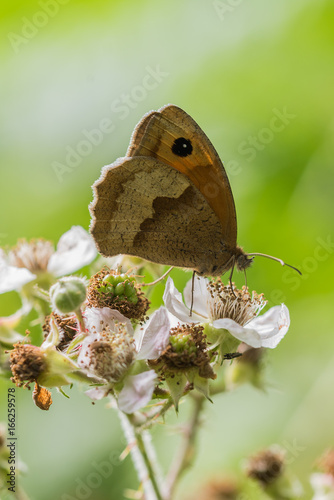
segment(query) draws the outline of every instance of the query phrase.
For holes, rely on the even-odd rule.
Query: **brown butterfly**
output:
[[[230,184],[221,160],[210,141],[198,125],[185,111],[174,105],[167,105],[156,111],[150,112],[143,117],[134,130],[126,156],[103,168],[101,176],[93,185],[94,199],[90,207],[92,221],[90,229],[100,253],[105,256],[124,254],[140,257],[156,263],[192,269],[200,275],[219,276],[235,265],[240,271],[250,267],[254,255],[267,255],[263,254],[246,254],[237,244],[237,226],[235,206]],[[284,265],[284,261],[268,255]]]

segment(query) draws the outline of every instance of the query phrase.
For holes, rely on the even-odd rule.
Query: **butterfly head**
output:
[[[245,254],[242,248],[238,247],[236,248],[235,257],[235,263],[238,270],[241,271],[246,270],[252,264],[254,257],[250,257],[249,255]]]

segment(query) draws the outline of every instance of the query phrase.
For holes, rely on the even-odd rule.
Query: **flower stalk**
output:
[[[172,465],[168,474],[166,482],[165,495],[166,493],[165,500],[172,500],[173,494],[178,482],[185,471],[192,465],[195,455],[195,446],[197,434],[200,426],[201,418],[201,414],[205,401],[205,397],[197,393],[194,393],[192,398],[193,402],[193,408],[190,420],[184,431],[183,440],[178,453],[174,460],[172,461]]]
[[[145,496],[145,500],[164,500],[161,490],[161,487],[158,483],[155,470],[150,458],[147,448],[147,440],[144,440],[142,433],[138,431],[132,423],[132,416],[124,414],[123,412],[119,412],[119,417],[130,451],[134,465],[138,475],[138,477],[143,486]]]

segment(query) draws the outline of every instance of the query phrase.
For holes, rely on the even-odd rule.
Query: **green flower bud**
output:
[[[129,302],[134,303],[132,304],[137,304],[138,302],[138,295],[137,297],[136,293],[133,293],[135,294],[128,297]]]
[[[56,284],[51,287],[50,292],[50,297],[53,308],[54,309],[61,314],[66,314],[72,312],[77,311],[86,298],[86,288],[84,280],[80,278],[71,276],[69,277],[60,279]]]
[[[181,352],[196,353],[196,345],[192,339],[190,334],[186,334],[183,333],[170,336],[170,342],[175,352],[179,353]]]
[[[120,296],[124,294],[125,287],[124,283],[120,282],[115,286],[115,294],[119,296]]]
[[[117,277],[111,274],[104,276],[103,282],[104,282],[108,283],[112,285],[116,285],[118,283],[117,278]]]

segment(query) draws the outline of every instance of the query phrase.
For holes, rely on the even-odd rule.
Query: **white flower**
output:
[[[62,235],[58,243],[56,252],[49,241],[37,240],[31,242],[21,241],[9,254],[7,258],[3,251],[0,255],[0,293],[4,293],[10,291],[15,290],[19,291],[23,286],[37,278],[40,273],[48,273],[56,277],[62,276],[76,271],[88,264],[96,257],[97,251],[93,240],[89,234],[80,226],[73,226],[71,229]]]
[[[194,286],[192,315],[190,316],[192,288],[191,279],[187,284],[184,291],[184,305],[181,294],[174,285],[173,280],[169,277],[167,281],[163,299],[168,311],[185,323],[209,323],[216,330],[226,330],[237,339],[255,348],[263,347],[270,348],[276,347],[288,330],[290,324],[289,311],[285,305],[275,306],[258,318],[259,313],[266,304],[262,296],[258,296],[254,291],[251,297],[247,288],[231,290],[229,286],[225,286],[220,282],[210,282],[205,278],[200,277],[195,279]]]
[[[8,292],[14,290],[19,290],[26,284],[36,278],[36,275],[32,273],[27,269],[23,268],[19,268],[12,266],[8,265],[5,259],[0,257],[0,293]]]
[[[86,326],[90,333],[83,341],[78,358],[78,365],[92,374],[112,383],[120,381],[133,363],[136,354],[133,336],[133,330],[130,321],[117,311],[106,308],[101,309],[89,308],[85,310]]]
[[[330,474],[322,473],[318,473],[313,473],[310,478],[310,482],[312,487],[314,491],[314,495],[311,500],[334,500],[334,477]]]
[[[59,240],[56,251],[50,258],[47,269],[57,277],[72,273],[87,265],[93,261],[97,254],[97,250],[94,242],[90,235],[80,226],[73,226],[70,230],[63,234]]]
[[[168,344],[170,324],[167,310],[162,307],[154,313],[145,327],[141,327],[139,333],[134,334],[130,321],[117,311],[106,308],[87,308],[85,312],[86,326],[90,333],[84,341],[78,359],[79,366],[91,369],[93,374],[106,379],[108,383],[85,392],[91,399],[98,400],[108,395],[113,389],[115,382],[123,379],[123,386],[118,395],[117,400],[119,409],[126,413],[131,413],[147,405],[151,399],[157,379],[156,371],[150,370],[132,375],[130,369],[136,361],[140,362],[144,359],[156,359]],[[98,361],[92,354],[92,348],[96,351],[98,341],[105,352]],[[110,349],[106,343],[109,342]]]

